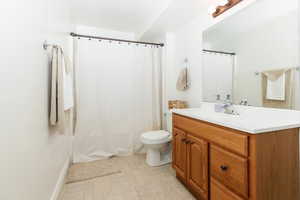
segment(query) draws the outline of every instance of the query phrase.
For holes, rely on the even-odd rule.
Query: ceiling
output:
[[[127,32],[133,32],[138,33],[142,32],[152,25],[154,22],[169,5],[172,0],[72,0],[72,7],[71,11],[74,24],[78,24],[98,27]]]
[[[218,5],[221,0],[72,0],[72,9],[71,11],[74,24],[84,25],[125,32],[131,32],[136,33],[137,38],[146,39],[164,32],[171,32],[175,31],[180,27],[186,24],[193,19],[199,16],[208,15],[208,8],[214,5]],[[248,15],[245,18],[245,26],[251,26],[251,20],[247,20]],[[274,0],[261,0],[261,3],[270,1]],[[296,0],[288,0],[291,1],[298,1]]]
[[[161,14],[160,18],[153,23],[150,29],[149,29],[141,35],[140,36],[144,39],[148,40],[147,39],[164,32],[171,32],[175,31],[180,27],[186,24],[193,19],[201,15],[208,15],[208,8],[214,5],[218,5],[219,0],[173,0],[172,2],[162,15]]]

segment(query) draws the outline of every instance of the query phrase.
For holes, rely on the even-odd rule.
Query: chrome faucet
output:
[[[215,111],[218,112],[222,112],[226,114],[237,115],[239,114],[235,111],[235,110],[233,106],[233,102],[231,101],[231,97],[228,93],[228,95],[226,95],[226,98],[225,102],[221,103],[219,103],[215,104]]]

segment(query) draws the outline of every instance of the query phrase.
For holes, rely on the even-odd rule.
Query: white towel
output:
[[[274,80],[267,79],[267,91],[266,98],[269,100],[275,100],[284,101],[285,99],[285,87],[286,77],[284,72],[278,79]]]
[[[176,86],[177,90],[182,91],[184,91],[188,89],[190,84],[189,82],[188,75],[188,70],[187,68],[183,68],[180,72],[180,74],[179,74]]]
[[[61,134],[64,134],[66,129],[65,128],[70,112],[65,111],[71,109],[75,111],[74,87],[71,71],[71,68],[66,55],[65,55],[60,47],[55,46],[52,50],[52,64],[51,87],[51,91],[50,124],[58,129]],[[74,120],[73,127],[73,131],[76,124],[75,118],[73,115]]]
[[[68,70],[68,65],[65,58],[63,62],[63,68],[64,68],[63,72],[63,76],[64,92],[64,109],[65,111],[69,110],[74,107],[74,98],[73,85],[73,81],[72,76],[70,72],[70,70]]]
[[[57,124],[57,76],[58,70],[57,72],[58,64],[58,50],[57,48],[53,48],[52,51],[52,57],[51,68],[52,66],[51,72],[52,70],[51,77],[51,89],[50,106],[50,124],[54,126]]]
[[[51,98],[50,119],[50,123],[52,126],[56,126],[61,131],[59,132],[63,134],[65,129],[65,123],[64,102],[64,98],[63,75],[63,71],[65,71],[63,67],[63,54],[60,48],[56,47],[53,47],[52,54],[52,66],[51,87]]]

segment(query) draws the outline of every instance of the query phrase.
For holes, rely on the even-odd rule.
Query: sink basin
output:
[[[254,134],[267,132],[272,131],[281,130],[300,127],[300,111],[290,110],[275,109],[258,107],[244,106],[234,105],[234,108],[239,115],[227,114],[225,113],[215,112],[215,103],[202,103],[200,108],[186,109],[176,109],[171,112],[199,120],[205,121],[219,125],[242,131]]]

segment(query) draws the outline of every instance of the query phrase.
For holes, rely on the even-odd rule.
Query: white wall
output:
[[[168,41],[165,48],[169,52],[166,59],[169,60],[167,65],[166,76],[166,99],[165,101],[177,99],[187,101],[190,107],[198,107],[202,100],[202,36],[202,32],[207,25],[211,22],[208,15],[205,13],[192,20],[184,26],[178,28],[175,32],[167,34]],[[179,73],[182,68],[186,66],[184,61],[187,57],[188,61],[188,69],[191,83],[191,87],[186,91],[178,91],[176,88],[176,83]]]
[[[60,44],[68,53],[68,33],[70,32],[68,0],[46,0],[42,1],[34,0],[21,1],[15,0],[6,1],[1,4],[0,21],[1,28],[0,47],[1,58],[0,61],[0,90],[1,94],[0,103],[0,161],[1,165],[0,169],[0,183],[1,187],[0,194],[0,199],[13,200],[46,200],[50,199],[57,182],[60,172],[70,155],[71,145],[71,140],[69,136],[61,136],[49,130],[48,122],[49,70],[47,54],[42,47],[43,42],[46,38],[50,43]]]
[[[188,60],[188,69],[191,83],[191,87],[187,91],[183,92],[176,91],[184,100],[188,101],[189,107],[195,107],[199,106],[202,99],[202,32],[203,24],[202,19],[203,18],[199,17],[177,31],[175,33],[176,43],[175,58],[174,56],[175,62],[175,66],[176,72],[175,71],[176,78],[179,74],[179,72],[184,66],[184,59],[187,58]],[[174,82],[174,88],[176,85]]]
[[[135,34],[132,32],[125,32],[104,28],[95,27],[91,26],[81,25],[76,25],[76,33],[80,34],[105,37],[129,40],[134,40],[135,38]]]
[[[198,107],[203,99],[202,92],[202,48],[202,33],[204,29],[214,22],[214,21],[209,15],[204,12],[199,16],[183,26],[178,27],[176,31],[164,33],[145,38],[149,41],[154,42],[161,42],[165,44],[163,52],[164,82],[163,80],[164,95],[163,102],[164,108],[164,112],[167,112],[168,108],[168,100],[182,100],[187,101],[190,107]],[[188,67],[191,83],[191,87],[186,91],[178,91],[176,88],[176,84],[179,73],[182,68],[187,65],[183,62],[187,57],[188,61]],[[166,121],[166,115],[165,117],[165,123]]]

